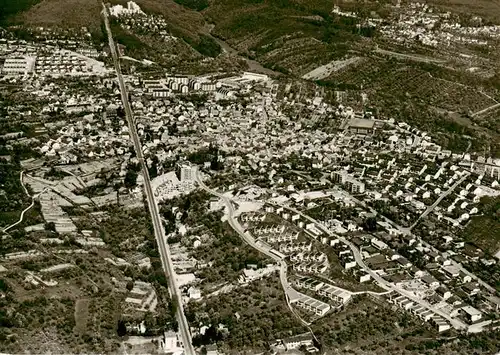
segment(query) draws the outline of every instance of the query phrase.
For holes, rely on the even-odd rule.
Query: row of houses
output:
[[[181,76],[172,76],[165,79],[147,80],[143,80],[143,86],[150,95],[157,98],[170,96],[172,91],[184,94],[190,91],[203,91],[212,92],[218,90],[224,90],[216,82],[201,82],[193,78]]]
[[[394,304],[403,309],[415,315],[424,321],[429,322],[440,332],[448,330],[451,328],[450,324],[442,317],[436,314],[422,306],[412,301],[406,297],[398,294],[399,293],[394,293],[389,295],[387,299],[390,303]]]
[[[309,277],[298,277],[294,282],[297,287],[307,289],[316,292],[320,295],[328,298],[337,303],[343,305],[350,301],[352,297],[352,293],[343,289],[323,282]]]
[[[306,273],[313,273],[322,274],[326,272],[329,266],[327,262],[301,262],[293,265],[293,269],[296,271]]]
[[[318,316],[323,316],[331,309],[330,305],[326,303],[301,293],[297,292],[299,296],[295,299],[291,300],[291,303],[295,304],[299,307],[313,313]]]
[[[278,248],[280,252],[281,252],[288,255],[288,254],[297,253],[307,253],[311,252],[312,248],[312,243],[310,242],[303,242],[299,243],[290,243],[280,244]]]

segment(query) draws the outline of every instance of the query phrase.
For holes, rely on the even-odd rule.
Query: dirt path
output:
[[[205,35],[209,36],[219,44],[225,52],[238,57],[244,60],[248,65],[250,71],[268,75],[273,76],[280,76],[284,73],[279,72],[266,68],[256,61],[240,55],[238,51],[230,46],[228,43],[212,35],[213,26],[205,26]]]

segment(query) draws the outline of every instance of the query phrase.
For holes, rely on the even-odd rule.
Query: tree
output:
[[[138,172],[132,169],[128,169],[125,176],[124,180],[124,184],[126,188],[130,189],[136,186],[137,182]]]
[[[375,217],[369,217],[364,221],[363,228],[367,231],[372,232],[377,230],[377,221]]]
[[[129,291],[131,291],[133,289],[134,283],[133,281],[128,281],[126,285],[126,289]]]
[[[56,232],[56,230],[55,223],[53,222],[48,222],[46,223],[45,223],[44,227],[46,231],[49,231]]]
[[[118,322],[117,328],[117,332],[118,336],[122,337],[126,335],[127,334],[127,330],[126,325],[124,320],[120,319]]]

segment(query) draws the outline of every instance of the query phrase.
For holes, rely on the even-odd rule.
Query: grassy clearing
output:
[[[88,299],[78,299],[75,304],[75,311],[74,315],[75,319],[75,327],[74,331],[79,334],[84,334],[87,329],[87,324],[89,312],[89,308],[90,300]]]
[[[401,353],[406,343],[411,343],[416,339],[425,336],[433,336],[434,332],[430,330],[429,326],[423,323],[417,318],[406,312],[396,311],[392,309],[383,302],[377,302],[366,296],[357,296],[344,310],[327,316],[313,324],[313,330],[327,350],[336,349],[342,353],[351,348],[353,353],[387,354],[389,349],[394,350],[393,354]]]
[[[465,229],[462,234],[466,240],[480,248],[484,251],[492,255],[496,254],[500,249],[500,221],[488,216],[473,217],[472,219]]]

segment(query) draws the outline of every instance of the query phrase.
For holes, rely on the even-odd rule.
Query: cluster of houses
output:
[[[181,76],[168,76],[164,79],[147,79],[142,82],[143,86],[145,92],[155,98],[165,98],[174,96],[177,93],[186,94],[191,91],[199,91],[212,92],[216,91],[222,93],[222,84],[218,82],[205,81],[195,77]],[[227,97],[233,94],[225,93]]]
[[[251,231],[256,238],[264,238],[267,243],[274,246],[276,250],[288,257],[293,266],[293,269],[298,272],[324,274],[329,267],[328,259],[325,253],[313,249],[312,243],[300,237],[300,228],[304,228],[304,232],[316,238],[322,234],[314,223],[306,223],[298,214],[292,215],[283,208],[269,205],[265,207],[266,213],[275,213],[285,220],[295,223],[295,226],[282,224],[271,225],[267,224],[254,226],[252,224]],[[246,214],[241,217],[242,221],[247,228],[250,222],[258,223],[264,221],[266,214],[252,213],[254,214]]]
[[[436,9],[424,3],[409,3],[408,6],[402,7],[398,13],[399,18],[389,24],[380,26],[379,29],[386,37],[399,42],[410,43],[417,41],[425,45],[434,47],[461,44],[478,45],[485,46],[489,44],[491,39],[497,37],[500,33],[500,26],[496,25],[490,25],[482,26],[481,19],[476,18],[476,26],[465,26],[460,24],[457,19],[448,12],[441,13]]]
[[[0,42],[0,52],[5,59],[0,72],[3,76],[12,77],[24,76],[30,74],[41,76],[62,76],[67,75],[76,76],[102,75],[111,73],[105,68],[104,63],[96,60],[96,51],[85,47],[77,48],[73,51],[51,46],[47,44],[40,44],[33,46],[10,43],[6,40],[5,43]]]
[[[297,276],[293,282],[298,288],[306,289],[314,292],[321,296],[326,297],[332,301],[338,306],[346,305],[352,298],[352,293],[346,290],[315,279],[313,277]]]
[[[440,205],[432,212],[437,219],[454,226],[463,225],[469,220],[471,216],[479,213],[478,204],[482,196],[496,196],[500,194],[497,171],[490,167],[489,174],[481,170],[472,173],[460,161],[453,162],[446,160],[438,164],[428,160],[424,160],[410,156],[383,158],[377,151],[365,152],[354,165],[348,161],[336,165],[341,169],[332,173],[332,182],[342,185],[344,189],[354,194],[366,194],[363,198],[367,201],[379,201],[389,206],[392,212],[401,216],[396,222],[409,226],[415,219],[437,199],[442,195],[448,194],[451,188],[451,196],[456,196],[446,206]],[[470,156],[465,158],[470,161]],[[449,197],[443,203],[448,201]]]
[[[270,347],[274,354],[283,352],[284,351],[292,352],[300,348],[305,348],[308,353],[313,353],[319,350],[314,346],[314,339],[311,333],[304,333],[288,337],[283,339],[277,340],[270,344]]]
[[[90,59],[81,54],[60,49],[52,49],[54,50],[39,52],[39,54],[35,60],[35,73],[39,75],[79,75],[90,74],[95,75],[99,73],[91,63],[100,63]],[[107,72],[102,63],[101,68],[102,72]]]

